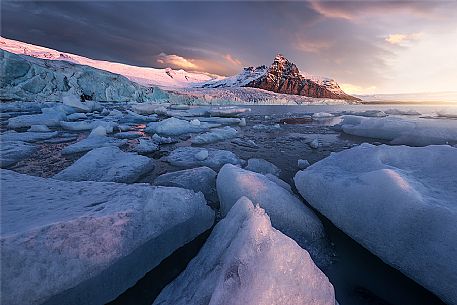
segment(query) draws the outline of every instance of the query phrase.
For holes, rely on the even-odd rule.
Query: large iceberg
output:
[[[296,241],[301,246],[311,252],[314,259],[326,259],[323,257],[319,257],[324,246],[325,235],[322,223],[312,211],[304,205],[305,204],[283,187],[272,181],[263,175],[242,169],[231,164],[227,164],[222,167],[218,174],[216,183],[218,195],[220,200],[221,212],[223,216],[227,215],[233,206],[240,197],[245,196],[263,208],[267,212],[271,219],[273,226]]]
[[[346,233],[384,261],[399,270],[436,294],[449,304],[457,305],[457,225],[457,149],[446,145],[421,147],[363,145],[334,154],[323,160],[296,174],[295,183],[298,190],[307,201]]]
[[[268,216],[262,208],[255,206],[249,199],[242,197],[237,202],[226,217],[218,223],[198,255],[189,264],[184,272],[164,289],[155,301],[153,305],[198,305],[202,304],[223,305],[256,305],[260,304],[291,305],[335,305],[334,289],[328,279],[314,263],[307,252],[301,248],[291,239],[272,227]]]
[[[408,145],[421,146],[433,144],[447,144],[447,142],[457,143],[457,120],[410,118],[391,117],[379,118],[371,118],[356,116],[342,116],[342,121],[337,128],[348,134],[365,137],[376,138],[391,141],[392,144],[404,144]]]
[[[73,181],[92,181],[113,182],[132,183],[136,181],[143,175],[150,171],[154,168],[154,162],[150,158],[133,153],[124,152],[115,146],[108,146],[95,149],[90,151],[70,166],[66,168],[54,176],[55,179]]]
[[[126,184],[95,182],[72,182],[29,176],[2,169],[0,186],[2,191],[1,210],[1,290],[0,303],[11,305],[40,304],[103,304],[113,299],[128,288],[178,248],[189,242],[212,226],[215,213],[208,207],[202,194],[179,188],[153,187],[145,184]]]
[[[168,162],[173,165],[183,167],[187,167],[206,166],[211,168],[216,171],[220,169],[223,165],[228,163],[236,165],[240,165],[242,162],[235,154],[229,151],[225,150],[214,149],[210,148],[208,149],[193,147],[179,147],[171,152],[167,159]]]

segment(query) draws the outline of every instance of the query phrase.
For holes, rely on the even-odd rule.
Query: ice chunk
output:
[[[276,131],[280,129],[280,125],[278,124],[270,125],[258,124],[257,124],[252,127],[252,128],[256,130],[263,131]]]
[[[272,174],[276,176],[279,176],[281,171],[280,170],[276,165],[263,159],[252,158],[247,161],[247,165],[245,169],[251,171],[263,174]]]
[[[43,113],[39,114],[22,115],[8,119],[8,128],[16,128],[29,127],[33,125],[60,126],[60,121],[66,120],[66,114],[62,111],[56,108],[42,108]]]
[[[152,122],[147,125],[146,132],[151,133],[156,133],[160,135],[168,135],[166,136],[175,135],[179,135],[187,133],[195,133],[205,131],[212,127],[216,127],[220,125],[216,125],[207,123],[202,123],[198,125],[194,125],[187,121],[179,119],[172,117],[159,122]]]
[[[386,113],[380,110],[367,110],[365,111],[343,111],[343,114],[358,116],[367,117],[386,117],[387,115]]]
[[[457,118],[457,111],[452,111],[449,109],[447,110],[445,110],[437,111],[437,116],[439,117],[455,119]]]
[[[238,133],[237,130],[231,127],[225,126],[227,127],[213,129],[210,131],[196,136],[192,138],[191,142],[194,144],[207,144],[222,141],[236,137]]]
[[[217,171],[225,164],[228,163],[237,165],[241,165],[241,160],[237,156],[231,152],[226,150],[211,149],[207,149],[194,147],[180,147],[171,152],[167,159],[170,164],[177,166],[186,167],[207,166]],[[208,150],[208,157],[203,160],[196,159],[196,154],[201,153],[199,152]]]
[[[12,165],[23,159],[27,158],[33,154],[37,149],[35,145],[34,145],[19,141],[2,141],[0,147],[0,168],[4,168]]]
[[[366,118],[354,116],[344,116],[339,126],[345,133],[358,136],[390,140],[392,144],[402,144],[418,146],[433,144],[446,144],[446,142],[457,142],[457,121],[449,119],[435,120],[431,119],[411,118],[390,117],[384,118]]]
[[[216,177],[217,173],[213,170],[207,167],[199,167],[197,168],[190,169],[167,173],[159,176],[154,180],[154,185],[179,187],[192,190],[196,192],[202,192],[207,200],[215,204],[218,200],[216,190]]]
[[[33,125],[27,130],[30,132],[51,132],[51,130],[45,125]]]
[[[55,179],[73,181],[93,181],[129,183],[136,182],[140,177],[153,169],[154,165],[152,159],[132,153],[123,152],[117,147],[111,146],[109,147],[103,147],[92,150],[87,153],[70,166],[66,168],[54,176]]]
[[[76,143],[70,145],[64,148],[61,152],[63,154],[70,154],[86,152],[93,149],[102,147],[115,146],[121,146],[127,143],[127,140],[123,139],[116,139],[101,135],[97,135],[103,131],[100,127],[100,129],[94,129],[94,134],[92,133],[86,138]]]
[[[265,174],[265,176],[270,180],[274,182],[288,191],[292,193],[292,190],[290,185],[286,182],[274,175],[269,173]]]
[[[384,261],[399,270],[439,296],[448,304],[457,304],[457,291],[454,286],[457,281],[457,200],[457,149],[447,146],[410,147],[363,144],[354,148],[333,154],[327,158],[314,164],[307,169],[297,173],[294,179],[297,188],[304,198],[343,231]]]
[[[36,142],[49,139],[54,137],[58,135],[58,131],[52,132],[24,132],[9,131],[2,133],[0,136],[0,140],[2,143],[6,141],[15,141],[32,142]]]
[[[241,120],[240,118],[236,118],[220,117],[204,117],[202,118],[197,118],[202,122],[213,123],[223,125],[235,125],[240,124]]]
[[[209,109],[208,113],[212,116],[230,117],[239,115],[239,114],[251,111],[251,109],[249,108],[233,106],[219,106],[221,107],[216,107]]]
[[[97,120],[95,121],[89,121],[91,122],[86,121],[68,122],[64,121],[60,122],[61,127],[67,130],[79,131],[90,130],[91,130],[99,126],[101,126],[105,128],[108,133],[112,133],[113,131],[118,125],[117,123],[113,122]]]
[[[80,98],[78,96],[72,95],[65,95],[62,97],[62,101],[64,105],[74,109],[75,112],[82,112],[86,113],[89,112],[100,111],[100,113],[103,109],[103,108],[100,104],[94,101],[90,100],[82,102]]]
[[[264,304],[287,305],[306,305],[310,304],[329,305],[335,305],[334,289],[328,279],[314,263],[307,252],[301,248],[292,240],[271,226],[270,219],[263,209],[258,206],[254,207],[253,203],[245,197],[241,197],[236,203],[227,216],[216,225],[210,236],[197,256],[189,264],[184,272],[164,289],[155,301],[154,305],[172,304],[177,305],[193,305],[202,304],[225,305],[251,305]]]
[[[158,119],[157,115],[151,115],[145,116],[147,115],[141,115],[131,111],[127,110],[127,115],[122,118],[122,121],[130,122],[141,123],[157,121]]]
[[[196,126],[198,126],[202,123],[197,119],[192,119],[190,122],[190,124]]]
[[[114,134],[114,137],[122,139],[135,139],[141,137],[143,134],[141,132],[135,131],[129,131],[125,132],[121,132]]]
[[[298,159],[297,164],[298,164],[298,168],[303,170],[304,169],[310,166],[310,164],[308,160]]]
[[[72,304],[91,305],[107,303],[132,286],[150,270],[177,249],[190,241],[212,226],[215,213],[207,206],[203,195],[179,188],[153,187],[143,184],[128,185],[115,183],[62,181],[24,175],[2,169],[1,174],[1,240],[2,250],[1,269],[1,290],[0,303],[12,305],[33,304]]]
[[[139,153],[146,154],[154,152],[160,149],[159,148],[159,147],[154,141],[150,140],[143,139],[139,139],[139,143],[136,147],[135,150]]]
[[[230,141],[233,143],[240,146],[245,147],[256,149],[260,147],[253,141],[248,139],[241,139],[237,138]]]
[[[67,116],[67,118],[68,121],[76,121],[82,119],[87,119],[87,115],[84,113],[74,113]]]
[[[154,134],[151,138],[152,140],[158,144],[169,144],[179,142],[175,139],[170,138],[172,137],[162,137],[157,134]]]
[[[325,236],[322,224],[315,214],[308,208],[296,197],[288,191],[263,175],[242,169],[227,163],[218,173],[216,185],[221,207],[221,212],[223,216],[227,215],[234,204],[240,197],[245,196],[257,203],[267,212],[271,219],[273,226],[296,241],[301,246],[311,252],[315,259],[319,257],[319,251]]]
[[[170,106],[168,105],[170,104],[162,103],[137,103],[139,104],[134,104],[131,106],[133,110],[134,111],[139,114],[144,115],[148,115],[157,113],[158,108],[159,110],[164,109],[166,112],[166,107]]]
[[[326,118],[333,117],[334,115],[330,113],[324,112],[317,112],[312,115],[312,118]]]
[[[320,139],[316,138],[312,140],[309,144],[310,147],[314,149],[320,148],[319,147],[320,145],[319,140]]]
[[[103,126],[99,126],[95,128],[94,128],[89,135],[90,136],[106,136],[107,134],[107,130]]]
[[[405,109],[407,110],[401,109],[389,109],[385,111],[386,114],[391,115],[413,115],[413,116],[417,115],[421,115],[422,114],[414,110],[410,109]]]
[[[200,151],[195,154],[195,158],[200,161],[202,161],[208,158],[209,154],[208,150],[204,149]]]

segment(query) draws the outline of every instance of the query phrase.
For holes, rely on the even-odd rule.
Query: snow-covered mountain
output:
[[[300,73],[296,65],[291,62],[282,55],[278,53],[269,69],[265,66],[260,66],[256,68],[252,67],[245,68],[240,74],[220,80],[213,80],[196,86],[203,88],[243,87],[249,87],[258,88],[279,93],[304,96],[318,98],[326,98],[352,100],[358,100],[358,98],[348,95],[341,89],[336,81],[329,78],[314,76],[307,73]]]
[[[264,65],[257,67],[248,67],[244,68],[242,72],[236,75],[228,77],[221,79],[217,79],[206,82],[202,84],[196,84],[195,87],[200,88],[213,88],[236,87],[244,87],[252,81],[257,79],[266,74],[268,68]]]
[[[77,64],[90,66],[99,69],[122,75],[135,82],[141,85],[148,86],[159,86],[165,88],[177,88],[188,87],[195,83],[200,83],[210,81],[216,77],[205,73],[189,72],[182,70],[176,70],[169,68],[162,69],[134,66],[118,63],[106,61],[96,60],[73,54],[66,53],[43,47],[0,37],[0,49],[17,54],[26,55],[38,58],[50,60],[61,60]]]

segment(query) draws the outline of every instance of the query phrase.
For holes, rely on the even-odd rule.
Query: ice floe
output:
[[[20,141],[3,141],[2,139],[0,147],[0,168],[4,168],[12,165],[23,159],[27,158],[33,154],[36,150],[38,148],[34,145]]]
[[[33,125],[59,126],[61,121],[66,120],[66,114],[62,111],[56,108],[43,108],[41,114],[20,115],[20,116],[10,118],[8,121],[8,128],[16,128],[29,127]]]
[[[245,196],[263,208],[267,212],[271,219],[273,226],[296,241],[301,246],[311,252],[314,258],[318,258],[321,245],[325,237],[324,230],[322,224],[315,214],[300,200],[287,190],[263,175],[242,169],[227,163],[219,172],[216,181],[218,195],[220,200],[221,210],[222,215],[227,215],[234,204],[240,197]]]
[[[194,144],[207,144],[230,139],[236,137],[238,133],[238,131],[231,127],[227,126],[222,128],[218,128],[210,129],[212,130],[202,134],[200,134],[192,138],[191,142]]]
[[[308,160],[298,159],[297,164],[299,169],[304,169],[310,166],[310,164]]]
[[[6,141],[15,141],[32,142],[37,142],[49,139],[57,136],[58,132],[57,131],[51,132],[33,132],[29,131],[25,132],[7,131],[0,135],[0,140],[2,143]]]
[[[147,157],[138,155],[135,153],[123,152],[117,147],[112,146],[108,147],[103,147],[91,150],[71,165],[52,177],[59,180],[78,181],[95,181],[110,182],[131,183],[135,182],[143,175],[150,171],[154,168],[154,164],[153,160]]]
[[[440,146],[414,147],[363,144],[354,148],[333,154],[327,158],[314,164],[305,170],[297,173],[294,179],[297,188],[304,198],[343,231],[384,261],[399,270],[439,296],[448,304],[457,304],[457,291],[454,286],[457,281],[457,189],[457,149],[446,145]]]
[[[92,130],[93,129],[99,126],[101,126],[105,128],[108,133],[112,133],[114,130],[118,125],[117,123],[108,121],[94,120],[96,121],[86,121],[68,122],[64,121],[60,122],[61,127],[67,130],[78,131]]]
[[[135,149],[138,153],[146,154],[154,152],[160,149],[159,148],[158,144],[152,140],[143,139],[139,139],[139,142]]]
[[[188,121],[179,119],[173,117],[157,122],[153,122],[149,123],[145,129],[146,132],[151,133],[156,133],[160,135],[171,136],[175,135],[179,135],[187,133],[196,133],[208,130],[211,127],[217,127],[221,125],[217,124],[203,123],[196,125],[192,124]]]
[[[64,148],[61,152],[63,154],[71,154],[85,152],[96,148],[112,146],[121,146],[127,143],[127,140],[123,139],[117,139],[109,137],[102,135],[104,128],[100,126],[94,129],[90,135],[86,138],[80,141],[70,145]]]
[[[214,107],[209,109],[208,113],[212,116],[230,117],[239,115],[239,114],[251,111],[251,108],[232,106],[222,106],[220,107]]]
[[[202,192],[207,200],[213,203],[218,201],[216,190],[216,179],[217,173],[209,167],[204,166],[190,169],[167,173],[159,176],[154,180],[154,185],[167,186],[179,187],[192,190],[196,192]]]
[[[9,305],[38,304],[72,304],[91,305],[107,303],[133,285],[166,257],[211,227],[214,221],[214,212],[208,207],[202,194],[179,188],[153,187],[143,184],[124,184],[100,182],[82,182],[62,181],[25,175],[6,170],[1,170],[1,235],[2,255],[0,272],[2,280],[0,302]]]
[[[235,154],[229,151],[225,150],[213,149],[211,148],[207,149],[195,147],[180,147],[171,152],[167,159],[169,163],[176,166],[187,167],[207,166],[217,171],[225,164],[228,163],[236,165],[240,165],[242,162]],[[197,159],[196,155],[203,151],[207,151],[207,157],[203,159]]]
[[[183,305],[211,304],[216,305],[251,305],[264,304],[287,305],[306,305],[310,304],[323,305],[335,305],[334,289],[328,279],[314,263],[307,252],[298,246],[294,241],[271,226],[270,219],[263,209],[258,206],[254,207],[253,203],[245,197],[241,197],[236,203],[225,218],[216,225],[210,236],[199,253],[189,264],[184,272],[164,289],[155,301],[153,305],[162,305],[166,304]]]
[[[45,125],[33,125],[26,131],[31,132],[51,132],[51,130]]]
[[[252,158],[247,161],[247,166],[244,168],[247,170],[263,174],[272,174],[276,176],[279,176],[281,171],[280,170],[276,165],[263,159],[253,158]]]
[[[336,128],[340,129],[345,133],[358,136],[382,139],[391,141],[392,144],[402,144],[419,146],[433,144],[446,144],[446,142],[457,142],[457,121],[453,120],[440,120],[417,118],[402,118],[398,117],[376,118],[367,118],[355,116],[342,116],[342,122]]]
[[[232,140],[231,141],[231,142],[237,145],[244,147],[256,149],[260,147],[253,141],[249,139],[244,139],[236,138]]]

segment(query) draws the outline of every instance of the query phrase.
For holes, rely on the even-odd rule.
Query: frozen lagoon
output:
[[[312,164],[328,156],[333,152],[344,150],[364,142],[379,144],[388,142],[386,140],[353,136],[334,129],[332,126],[340,122],[340,114],[353,114],[348,111],[355,111],[359,114],[373,116],[381,113],[372,112],[362,113],[366,110],[378,110],[386,112],[392,108],[408,110],[415,109],[421,114],[416,116],[431,116],[430,120],[444,120],[434,113],[439,107],[420,107],[391,105],[387,106],[360,106],[249,106],[253,111],[240,115],[247,120],[247,127],[235,127],[239,133],[237,138],[197,146],[203,148],[221,149],[233,152],[240,159],[262,158],[273,163],[281,170],[280,178],[293,186],[292,178],[298,170],[297,159],[306,159]],[[337,300],[342,304],[440,304],[439,300],[430,293],[378,259],[336,228],[322,216],[318,215],[324,224],[328,239],[333,245],[334,258],[332,264],[322,268],[335,288]],[[81,154],[62,156],[59,152],[67,146],[86,137],[89,131],[68,131],[55,127],[49,127],[54,131],[58,131],[59,135],[51,141],[70,139],[69,142],[53,143],[46,139],[33,144],[37,146],[38,152],[9,168],[15,171],[40,176],[52,176],[73,163]],[[167,157],[175,148],[192,146],[192,137],[199,133],[177,136],[178,143],[161,145],[159,150],[146,155],[155,160],[156,167],[149,173],[140,178],[141,182],[152,183],[159,174],[183,169],[167,162]],[[144,132],[145,124],[122,122],[130,125],[132,129],[143,134],[143,139],[150,139],[153,135]],[[335,117],[322,117],[306,122],[303,118],[319,112],[334,113]],[[134,152],[138,139],[128,139],[121,149],[128,152]],[[126,106],[122,104],[105,104],[105,108],[121,110]],[[95,113],[88,116],[92,119],[112,119]],[[309,145],[314,139],[319,145],[315,148]],[[2,130],[6,129],[6,120],[2,119]],[[276,127],[286,117],[289,124],[281,124]],[[145,300],[143,304],[151,304],[153,300]],[[402,118],[408,118],[412,115],[397,115]],[[252,128],[256,125],[265,126],[262,128]],[[22,113],[10,113],[12,117]]]

